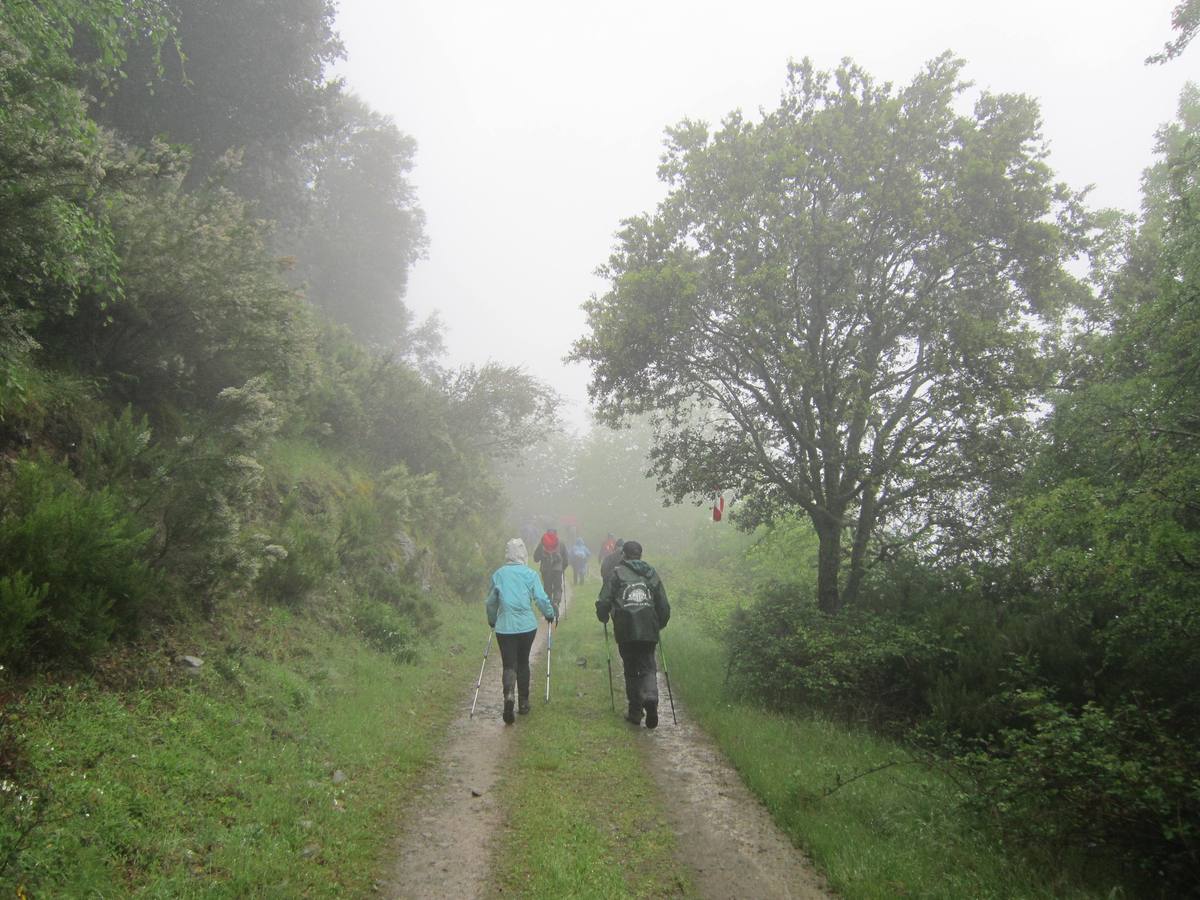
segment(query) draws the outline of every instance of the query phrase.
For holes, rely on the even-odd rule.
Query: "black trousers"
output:
[[[655,654],[657,643],[652,641],[618,642],[619,652],[623,663],[628,704],[630,714],[640,720],[644,704],[658,704],[658,692],[656,674],[657,670]]]
[[[530,666],[529,661],[531,648],[538,630],[535,629],[527,632],[512,634],[495,634],[502,658],[502,684],[507,698],[515,682],[519,697],[523,700],[528,700],[530,689]]]
[[[563,591],[565,572],[561,570],[557,570],[552,572],[543,573],[543,584],[546,592],[551,601],[552,606],[556,614],[559,612]]]

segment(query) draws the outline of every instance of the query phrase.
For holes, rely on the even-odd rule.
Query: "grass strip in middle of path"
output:
[[[686,897],[695,895],[688,875],[675,859],[675,837],[667,821],[653,779],[643,767],[638,742],[655,739],[653,734],[627,724],[610,706],[603,629],[583,602],[553,636],[551,703],[545,703],[545,658],[534,664],[532,681],[533,709],[529,716],[517,716],[517,747],[499,794],[507,813],[506,827],[495,846],[492,896],[519,896],[525,898]],[[622,710],[623,684],[614,645],[614,687]]]

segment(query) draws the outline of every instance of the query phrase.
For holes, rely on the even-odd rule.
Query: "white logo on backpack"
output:
[[[651,606],[652,598],[648,585],[641,582],[625,585],[619,606],[624,610],[631,612]]]

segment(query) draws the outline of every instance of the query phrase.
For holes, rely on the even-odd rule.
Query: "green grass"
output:
[[[30,687],[5,709],[2,747],[20,746],[22,783],[7,793],[0,832],[0,884],[26,890],[31,897],[366,897],[398,827],[396,807],[441,740],[444,724],[457,710],[474,661],[461,647],[476,622],[456,603],[439,633],[412,665],[401,665],[350,636],[333,633],[309,620],[277,611],[238,629],[236,646],[212,635],[209,644],[186,649],[206,659],[199,676],[187,677],[162,659],[145,658],[139,686],[115,691],[89,679]],[[36,826],[21,838],[24,824]]]
[[[663,813],[658,792],[643,765],[639,744],[654,738],[631,727],[611,710],[602,630],[586,599],[594,594],[590,581],[554,639],[551,703],[544,704],[545,662],[534,668],[532,714],[517,719],[517,753],[511,771],[499,789],[501,800],[510,812],[495,855],[495,895],[526,898],[694,897],[688,876],[674,859],[675,839]],[[616,692],[623,693],[618,667]]]
[[[796,844],[806,850],[840,896],[848,898],[991,898],[1090,897],[1125,896],[1094,869],[1087,881],[1076,863],[1056,859],[1040,862],[1008,850],[962,807],[960,790],[944,775],[911,761],[904,748],[848,726],[823,720],[781,715],[729,699],[722,688],[725,660],[719,644],[686,622],[686,601],[666,634],[673,685],[688,705],[688,713],[710,733],[750,787]],[[862,774],[893,761],[902,762],[870,774]]]

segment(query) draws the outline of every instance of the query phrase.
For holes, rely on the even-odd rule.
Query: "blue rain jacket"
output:
[[[554,617],[553,607],[544,589],[539,574],[522,562],[509,562],[497,569],[492,575],[492,588],[487,598],[486,608],[489,625],[499,634],[516,634],[536,630],[539,624],[533,613],[531,602],[535,600],[544,617]]]

